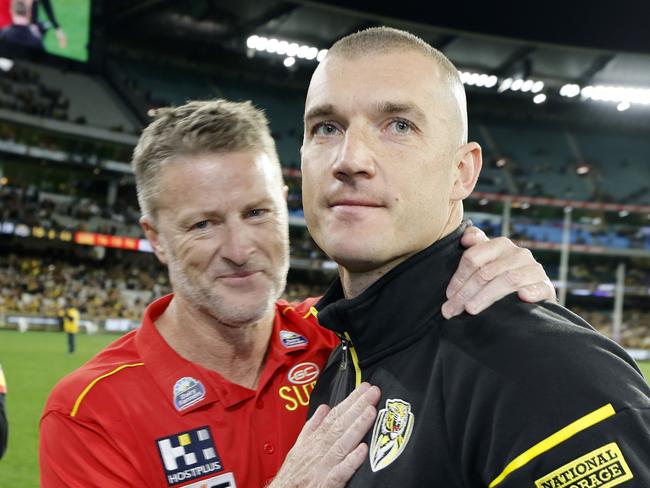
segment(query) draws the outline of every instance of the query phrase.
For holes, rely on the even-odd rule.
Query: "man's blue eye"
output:
[[[402,120],[395,120],[393,124],[395,128],[396,132],[405,134],[409,132],[412,128],[410,123],[406,121]]]
[[[249,213],[250,216],[252,217],[256,217],[264,215],[267,211],[268,210],[262,209],[252,209]]]
[[[192,227],[192,229],[203,229],[207,228],[209,222],[206,220],[195,223]]]
[[[314,132],[319,135],[327,136],[335,134],[337,130],[335,126],[333,124],[325,123],[321,123],[323,124],[319,124],[315,129]]]

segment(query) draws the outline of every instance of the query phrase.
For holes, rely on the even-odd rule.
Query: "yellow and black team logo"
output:
[[[385,407],[379,411],[373,430],[369,454],[371,468],[374,473],[386,467],[399,457],[409,440],[413,429],[414,421],[414,415],[411,411],[411,404],[400,399],[387,399]]]
[[[612,442],[588,453],[576,459],[543,477],[535,481],[536,488],[611,488],[633,479],[633,475],[620,449],[616,443]]]

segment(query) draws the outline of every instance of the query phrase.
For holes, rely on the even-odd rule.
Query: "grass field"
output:
[[[64,49],[59,46],[54,30],[50,29],[45,36],[44,43],[46,51],[53,54],[70,58],[81,61],[87,61],[88,57],[87,44],[88,44],[90,25],[90,0],[53,0],[52,5],[56,18],[67,38],[67,47]],[[39,19],[48,19],[41,4],[39,14]]]
[[[49,391],[60,378],[76,368],[109,343],[116,339],[116,335],[81,335],[77,337],[78,350],[75,355],[67,355],[65,335],[45,332],[30,332],[23,334],[12,331],[0,331],[0,357],[8,384],[7,406],[10,423],[9,450],[0,463],[0,477],[3,486],[25,488],[38,487],[38,462],[37,457],[38,435],[38,421]],[[646,378],[650,378],[650,362],[640,365]]]
[[[8,452],[0,462],[0,486],[26,488],[39,487],[37,454],[38,438],[38,421],[49,391],[62,376],[75,369],[109,343],[116,339],[116,335],[78,335],[77,340],[77,354],[67,355],[66,335],[46,332],[30,332],[22,334],[12,331],[0,331],[0,358],[6,377],[8,390],[7,401],[7,412],[10,424]]]

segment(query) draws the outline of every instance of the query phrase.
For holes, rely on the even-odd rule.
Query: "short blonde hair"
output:
[[[338,56],[344,58],[352,58],[372,54],[379,54],[395,50],[408,50],[418,52],[432,59],[441,70],[441,76],[450,86],[459,102],[460,114],[462,126],[462,141],[467,142],[467,113],[465,92],[463,84],[460,78],[460,73],[453,63],[442,53],[417,36],[409,32],[384,26],[368,28],[346,36],[338,40],[328,51],[327,56]]]
[[[235,102],[219,99],[207,101],[193,101],[177,108],[165,108],[157,110],[154,121],[144,129],[133,153],[132,166],[135,174],[137,195],[142,214],[155,219],[159,189],[159,179],[162,167],[168,162],[180,158],[205,153],[214,153],[219,154],[244,151],[256,151],[267,155],[277,167],[280,180],[282,178],[280,165],[274,141],[269,130],[267,118],[261,110],[255,108],[251,102]]]

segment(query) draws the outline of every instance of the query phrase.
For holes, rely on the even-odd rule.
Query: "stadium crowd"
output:
[[[59,308],[71,304],[79,308],[83,318],[98,320],[109,318],[122,318],[138,321],[141,317],[145,306],[154,299],[169,292],[170,288],[165,271],[148,256],[121,260],[112,260],[111,264],[72,259],[68,256],[49,257],[9,254],[0,257],[0,313],[22,313],[56,318]],[[650,349],[650,312],[640,309],[625,309],[621,340],[623,347]],[[578,307],[570,307],[605,335],[612,336],[612,312]],[[283,299],[290,301],[298,301],[310,296],[320,296],[326,288],[327,284],[311,284],[289,280]],[[611,269],[604,265],[593,267],[581,264],[571,266],[570,279],[578,281],[600,283],[604,277],[610,276]],[[631,274],[632,283],[650,283],[650,273],[637,271]]]
[[[0,78],[0,108],[61,121],[69,121],[68,111],[69,101],[60,90],[48,86],[41,78],[39,73],[26,67],[17,64],[9,72],[4,72]],[[85,123],[85,120],[80,119],[73,122],[77,123]]]
[[[6,313],[15,312],[55,317],[59,309],[67,304],[77,307],[83,316],[94,319],[119,318],[139,320],[146,304],[169,291],[169,286],[164,270],[160,269],[153,261],[143,260],[135,267],[129,260],[117,261],[110,266],[103,263],[92,263],[81,261],[73,263],[68,260],[10,254],[5,256],[0,256],[0,310]]]

